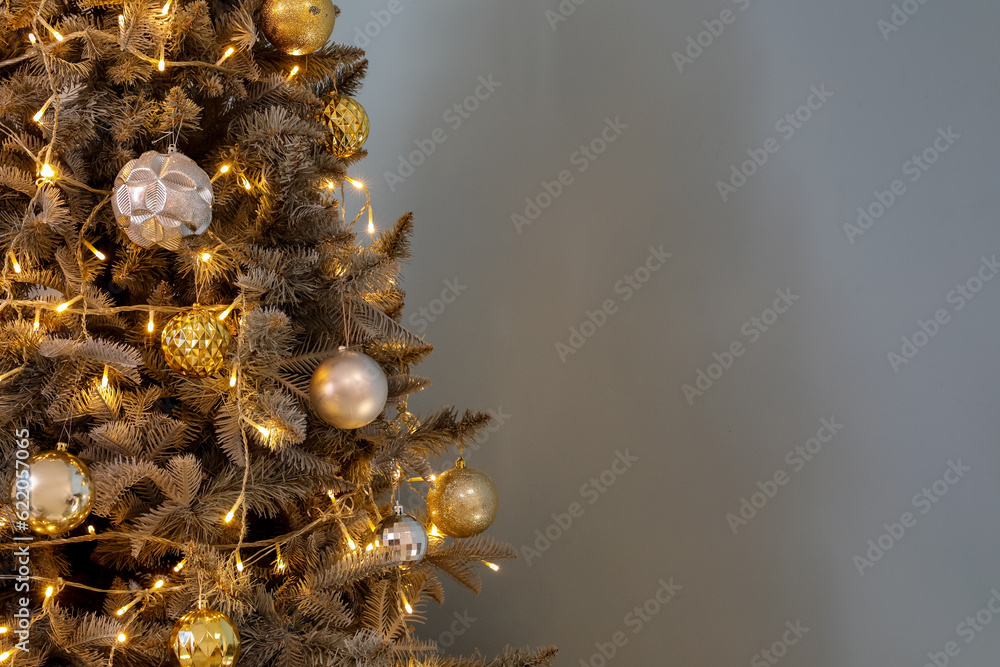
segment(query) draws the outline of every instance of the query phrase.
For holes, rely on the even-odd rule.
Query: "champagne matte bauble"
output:
[[[310,387],[311,404],[316,413],[327,423],[342,429],[357,429],[374,421],[384,409],[388,394],[388,384],[386,376],[379,364],[365,354],[344,348],[318,366],[313,374]]]

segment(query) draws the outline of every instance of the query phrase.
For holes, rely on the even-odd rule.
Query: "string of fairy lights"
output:
[[[279,575],[289,570],[281,547],[328,522],[334,522],[350,553],[369,553],[379,548],[377,528],[371,517],[382,519],[371,489],[359,489],[339,497],[332,489],[327,492],[333,505],[312,522],[288,534],[246,543],[248,507],[246,501],[250,467],[250,449],[245,430],[240,429],[244,446],[244,474],[240,492],[230,509],[221,518],[224,524],[240,523],[237,544],[210,545],[217,550],[232,550],[235,570],[239,573],[273,555],[273,571]],[[63,173],[53,155],[59,133],[60,106],[64,97],[58,92],[48,60],[49,49],[89,34],[83,30],[64,35],[41,16],[45,2],[41,2],[34,16],[33,30],[26,35],[30,47],[22,54],[0,62],[0,69],[24,61],[36,52],[44,66],[51,93],[31,119],[50,133],[49,141],[36,154],[12,131],[0,124],[16,145],[35,162],[37,191],[32,200],[33,205],[45,186],[84,190],[105,196],[88,217],[78,234],[78,259],[82,270],[84,263],[84,250],[102,263],[109,257],[85,236],[100,209],[111,201],[112,192],[96,189]],[[8,307],[33,312],[32,331],[41,333],[44,314],[47,328],[50,317],[79,316],[86,329],[86,318],[124,313],[146,313],[145,332],[152,337],[161,321],[189,310],[185,307],[145,304],[93,307],[82,294],[64,294],[59,298],[14,299],[9,283],[30,275],[31,258],[10,248],[5,252],[3,271],[7,297],[0,305],[0,313]],[[170,582],[171,576],[180,576],[188,561],[182,558],[171,569],[171,574],[150,576],[153,582],[138,590],[100,589],[76,582],[31,575],[30,579],[45,585],[42,613],[31,618],[33,624],[44,618],[62,589],[68,587],[130,598],[114,612],[124,622],[116,638],[118,645],[128,642],[130,625],[138,616],[135,611],[157,596],[189,589],[192,584]],[[165,37],[156,47],[155,58],[129,47],[128,52],[164,73],[168,67],[206,67],[239,76],[239,72],[225,65],[240,51],[240,44],[228,44],[214,63],[168,60]],[[0,544],[0,548],[53,546],[102,539],[128,539],[151,540],[183,551],[186,545],[155,536],[139,536],[112,530],[100,532],[92,525],[87,525],[87,534],[32,543]],[[271,423],[262,424],[244,414],[240,363],[243,353],[239,348],[228,372],[228,387],[234,390],[239,418],[266,440],[280,436],[282,427]],[[210,182],[230,177],[248,193],[268,188],[264,176],[254,177],[241,167],[237,154],[232,154],[216,171]],[[376,230],[370,190],[362,181],[348,177],[344,179],[364,195],[365,203],[348,224],[343,182],[340,195],[341,212],[349,230],[367,213],[367,233],[374,236]],[[200,306],[222,323],[236,311],[244,313],[257,306],[242,295],[230,304]],[[116,389],[121,374],[111,364],[104,364],[99,380],[95,379],[96,389],[107,396]],[[374,540],[360,542],[348,527],[344,518],[363,515]],[[176,16],[177,4],[170,0],[153,12],[153,20],[162,20],[167,28]],[[411,615],[415,611],[403,585],[401,568],[396,570],[396,585],[402,610]],[[124,38],[134,27],[133,17],[125,11],[117,16],[119,35]],[[427,533],[429,541],[439,542],[447,538],[433,523]],[[26,370],[25,364],[0,374],[1,383]],[[282,77],[290,85],[302,70],[297,63]],[[362,136],[354,138],[353,152],[359,150],[367,135],[367,119],[365,115]],[[197,255],[197,260],[207,265],[213,261],[214,252],[207,250]],[[0,649],[0,663],[9,659],[14,649]],[[333,191],[337,184],[327,180],[319,189]],[[428,478],[412,478],[408,482],[435,482],[435,475]],[[493,572],[500,569],[495,563],[482,560]],[[394,499],[399,481],[398,473],[392,482]],[[8,627],[0,626],[0,639],[10,631]],[[116,646],[112,643],[108,662],[112,663]],[[244,562],[241,551],[255,550]],[[216,252],[230,249],[220,240]],[[353,503],[359,497],[363,504],[360,510]],[[0,579],[12,579],[15,575],[0,575]],[[199,571],[198,597],[202,597]],[[41,35],[48,35],[52,41],[43,40]]]

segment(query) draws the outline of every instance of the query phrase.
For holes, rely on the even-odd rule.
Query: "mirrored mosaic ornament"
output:
[[[427,496],[427,506],[431,521],[445,535],[456,538],[466,538],[482,533],[491,525],[497,514],[499,500],[497,491],[491,479],[481,471],[465,466],[464,460],[460,458],[453,469],[447,471],[438,476]]]
[[[161,337],[161,345],[166,361],[171,368],[181,374],[194,377],[205,377],[213,375],[221,370],[224,365],[232,339],[231,335],[224,323],[213,314],[202,309],[196,305],[190,310],[180,314],[171,319],[164,328]]]
[[[11,505],[16,508],[27,500],[28,506],[28,524],[35,533],[52,535],[62,533],[78,527],[88,517],[93,504],[92,485],[90,471],[82,461],[62,449],[66,446],[60,442],[60,449],[36,454],[26,461],[27,468],[21,468],[20,474],[16,475],[11,490]]]
[[[345,95],[336,94],[326,108],[324,112],[324,119],[330,130],[329,144],[331,152],[339,158],[349,158],[362,149],[369,135],[369,121],[368,116],[362,105],[352,98]]]
[[[175,251],[185,236],[204,234],[212,220],[213,187],[210,178],[194,161],[179,152],[173,151],[163,154],[153,151],[148,151],[125,165],[117,175],[113,189],[112,206],[118,225],[124,229],[131,240],[145,249],[157,245]]]
[[[169,642],[172,664],[176,667],[227,667],[235,665],[239,657],[241,640],[238,630],[226,616],[220,612],[208,609],[197,609],[186,614],[179,619],[172,630]]]
[[[378,547],[394,549],[398,565],[412,565],[420,562],[426,554],[428,546],[428,534],[423,525],[413,517],[401,513],[401,508],[397,508],[397,512],[384,519],[377,528],[375,545]]]

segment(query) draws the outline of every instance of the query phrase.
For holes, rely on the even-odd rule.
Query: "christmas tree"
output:
[[[0,247],[4,299],[0,309],[0,445],[11,500],[0,516],[4,561],[0,570],[0,665],[267,665],[515,667],[550,664],[555,650],[511,651],[496,659],[443,657],[415,631],[429,600],[443,601],[442,573],[478,592],[481,572],[516,552],[483,533],[496,512],[496,492],[486,475],[459,464],[435,481],[432,465],[441,455],[472,442],[489,422],[486,414],[445,409],[419,418],[407,409],[407,398],[430,383],[412,372],[432,347],[400,325],[404,297],[400,277],[414,223],[409,214],[379,232],[365,187],[347,174],[362,157],[369,122],[356,97],[368,64],[361,49],[334,44],[336,8],[326,0],[73,0],[10,0],[0,7]],[[429,510],[396,504],[407,488],[428,497]]]

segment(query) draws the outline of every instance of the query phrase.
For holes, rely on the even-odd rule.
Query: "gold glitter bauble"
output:
[[[197,609],[186,614],[179,619],[172,630],[169,642],[172,663],[177,667],[223,667],[235,665],[239,657],[240,647],[240,634],[229,618],[220,612],[208,609]]]
[[[290,55],[302,55],[314,52],[324,47],[332,34],[334,28],[336,15],[332,0],[266,0],[260,10],[261,28],[268,40],[279,50]]]
[[[498,495],[494,484],[486,474],[476,469],[466,467],[463,458],[456,461],[456,467],[439,475],[435,481],[427,496],[427,506],[432,523],[445,535],[456,538],[464,538],[473,536],[483,532],[491,525],[496,516],[498,508]]]
[[[187,376],[206,377],[215,374],[223,367],[232,338],[224,323],[211,313],[204,311],[196,305],[190,310],[171,319],[164,328],[161,337],[161,345],[168,365],[177,372]]]
[[[88,467],[76,457],[64,451],[65,444],[60,442],[60,449],[36,454],[26,460],[27,468],[21,468],[14,480],[11,491],[11,503],[20,519],[27,502],[27,523],[36,533],[49,535],[63,533],[79,526],[89,516],[93,503],[91,477]]]
[[[362,105],[352,98],[345,95],[335,94],[324,112],[324,119],[330,130],[329,144],[331,152],[341,158],[348,158],[360,151],[368,138],[370,126],[368,116]]]

